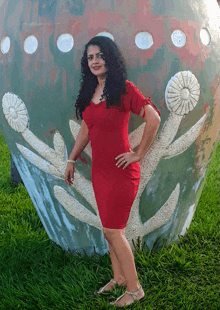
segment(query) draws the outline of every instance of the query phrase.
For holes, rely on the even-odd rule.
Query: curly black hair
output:
[[[121,98],[122,94],[126,94],[126,87],[125,82],[127,78],[127,74],[126,65],[125,61],[119,49],[112,39],[104,36],[95,36],[85,45],[85,49],[81,61],[81,87],[77,98],[75,104],[76,114],[77,120],[79,115],[82,120],[82,113],[85,109],[89,105],[98,84],[97,76],[92,73],[88,65],[87,52],[89,45],[98,46],[103,54],[103,58],[105,62],[105,66],[107,70],[105,77],[105,85],[103,91],[102,99],[106,100],[106,107],[114,106],[121,107]]]

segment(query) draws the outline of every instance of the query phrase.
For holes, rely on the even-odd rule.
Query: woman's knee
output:
[[[112,240],[119,237],[124,235],[124,230],[126,229],[122,228],[124,229],[111,229],[103,227],[103,233],[105,237],[108,241],[111,240]]]

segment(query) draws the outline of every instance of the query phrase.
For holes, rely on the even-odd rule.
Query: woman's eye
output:
[[[97,58],[103,58],[103,54],[99,54],[98,53]],[[92,58],[92,56],[90,56],[86,59],[91,60]]]

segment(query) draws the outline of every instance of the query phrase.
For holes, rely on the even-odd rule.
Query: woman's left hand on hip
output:
[[[136,162],[140,160],[140,156],[135,152],[133,151],[129,151],[131,152],[123,153],[121,154],[116,157],[115,160],[117,160],[116,165],[118,168],[122,166],[123,166],[123,170],[124,169],[130,164],[134,162]]]

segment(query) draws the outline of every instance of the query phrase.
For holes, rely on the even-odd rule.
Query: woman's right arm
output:
[[[82,152],[87,145],[89,141],[89,134],[88,128],[84,120],[82,120],[81,127],[78,134],[73,148],[71,153],[69,157],[69,160],[75,160],[80,157],[81,152]],[[65,182],[69,185],[73,184],[72,183],[71,179],[74,179],[74,169],[76,165],[76,164],[71,163],[67,163],[67,165],[65,173]]]
[[[81,127],[78,134],[72,151],[69,157],[70,160],[75,160],[80,157],[81,152],[82,152],[87,145],[89,141],[88,127],[87,126],[84,120],[82,120]]]

